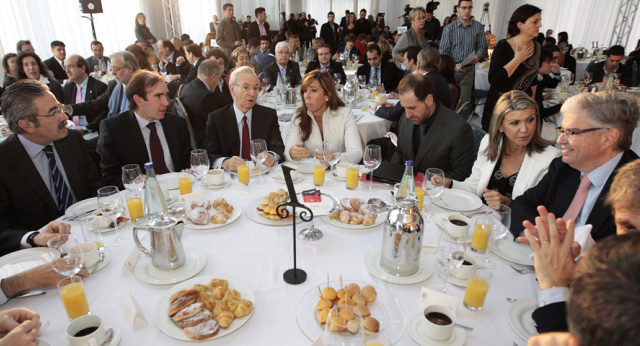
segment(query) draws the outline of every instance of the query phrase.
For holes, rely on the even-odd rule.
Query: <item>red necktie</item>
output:
[[[576,220],[579,215],[582,208],[585,202],[591,182],[585,173],[582,177],[580,184],[569,207],[565,213],[563,219],[567,220],[571,219]]]
[[[249,127],[247,122],[247,118],[246,114],[243,118],[243,123],[242,144],[242,158],[245,160],[251,160],[250,151],[250,134]]]
[[[150,135],[149,139],[150,143],[151,157],[154,167],[156,174],[160,174],[169,173],[169,170],[166,165],[164,158],[164,154],[163,149],[158,136],[155,122],[150,122],[147,126],[150,130]]]

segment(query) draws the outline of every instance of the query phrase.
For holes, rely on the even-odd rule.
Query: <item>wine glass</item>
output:
[[[267,99],[267,93],[271,87],[271,81],[269,77],[265,72],[261,72],[258,76],[260,83],[262,95],[263,103],[266,103]]]
[[[443,170],[435,168],[428,168],[424,174],[423,189],[429,198],[429,203],[427,207],[427,216],[426,218],[428,222],[433,222],[432,210],[433,200],[439,197],[443,192],[444,188],[443,183],[444,185],[445,175]]]
[[[464,245],[460,243],[450,242],[443,238],[442,234],[441,232],[436,250],[436,259],[442,268],[444,276],[444,281],[441,290],[442,294],[447,294],[446,289],[446,285],[450,275],[450,271],[458,267],[463,263],[465,250]]]
[[[612,77],[614,80],[614,87],[619,84],[620,84],[621,73],[614,73],[613,72]]]
[[[344,101],[347,105],[351,106],[356,97],[357,89],[352,83],[346,83],[343,89],[343,97]]]
[[[124,187],[130,192],[137,192],[141,191],[144,187],[145,180],[140,168],[139,164],[127,164],[122,167],[122,179]]]
[[[268,155],[266,140],[262,139],[255,139],[251,141],[251,151],[250,155],[256,166],[260,168],[260,166],[266,159]],[[266,182],[263,176],[264,175],[260,175],[258,183],[263,184]]]
[[[585,72],[583,78],[584,81],[587,86],[593,81],[593,73],[591,72]]]
[[[359,75],[358,78],[358,82],[361,88],[361,89],[365,89],[366,85],[366,76],[364,75]]]
[[[483,222],[490,224],[491,227],[484,227],[482,228],[485,234],[489,239],[489,243],[483,257],[484,266],[489,269],[493,269],[496,268],[496,264],[490,260],[489,255],[492,246],[494,242],[504,237],[509,231],[511,220],[511,209],[507,206],[500,204],[489,205],[490,210],[489,214],[483,217]]]
[[[166,77],[167,73],[167,71],[166,64],[164,64],[160,66],[159,69],[160,74],[164,77]]]
[[[323,157],[326,162],[330,165],[331,172],[330,177],[330,181],[327,183],[331,185],[335,183],[334,176],[334,169],[335,165],[339,162],[341,155],[340,145],[333,144],[327,141],[323,141]]]
[[[207,153],[205,149],[196,149],[191,151],[191,157],[190,159],[191,167],[198,180],[202,180],[202,179],[209,169],[210,165],[209,160]]]
[[[51,267],[58,273],[64,276],[71,277],[78,273],[82,269],[83,263],[83,256],[82,252],[78,253],[70,253],[71,248],[78,245],[76,240],[71,240],[68,234],[59,234],[58,236],[50,239],[47,243],[47,248],[49,255],[52,260],[50,263]]]
[[[338,85],[340,82],[341,78],[341,74],[339,73],[333,73],[333,79],[335,84]]]
[[[114,186],[107,186],[100,188],[97,192],[98,206],[102,214],[112,220],[114,225],[116,238],[111,241],[110,246],[119,247],[124,245],[124,240],[119,231],[119,224],[117,220],[120,217],[124,210],[124,204],[121,196],[120,195],[118,187]]]
[[[363,160],[364,166],[370,170],[370,183],[367,191],[373,191],[373,171],[380,166],[382,159],[381,148],[379,145],[375,145],[367,145],[364,152]]]
[[[359,58],[358,54],[354,54],[351,56],[351,60],[352,59],[355,66],[353,67],[356,68],[359,63],[360,58]]]

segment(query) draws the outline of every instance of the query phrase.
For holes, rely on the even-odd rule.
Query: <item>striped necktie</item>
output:
[[[71,191],[64,180],[63,176],[58,168],[53,150],[52,145],[46,145],[43,150],[47,156],[50,172],[54,183],[54,187],[57,199],[58,208],[62,213],[70,206],[75,203],[73,196],[71,193]]]

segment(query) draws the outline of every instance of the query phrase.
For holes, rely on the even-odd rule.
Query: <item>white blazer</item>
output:
[[[345,162],[357,164],[361,161],[363,154],[362,143],[356,121],[352,115],[350,109],[346,107],[341,107],[334,111],[327,109],[323,115],[323,130],[324,140],[332,144],[340,146],[342,152],[340,162]],[[298,143],[302,142],[302,133],[300,127],[300,118],[296,116],[289,130],[284,153],[287,161],[294,161],[289,154],[290,149]],[[309,112],[306,116],[310,117],[312,121],[312,130],[308,140],[304,143],[304,147],[310,151],[313,156],[316,150],[323,151],[322,141],[323,141],[317,122]]]
[[[542,152],[531,155],[525,155],[512,191],[512,200],[521,195],[528,189],[538,184],[538,183],[547,172],[549,166],[552,160],[561,155],[561,151],[549,144]],[[489,135],[485,135],[481,142],[479,149],[478,156],[473,166],[471,175],[463,182],[453,181],[452,188],[466,191],[475,194],[479,197],[483,196],[484,190],[488,184],[494,169],[497,161],[490,162],[487,156],[483,154],[484,150],[489,146]]]

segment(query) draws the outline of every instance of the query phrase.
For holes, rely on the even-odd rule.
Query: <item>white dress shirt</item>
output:
[[[172,160],[167,140],[166,139],[161,122],[159,121],[154,121],[159,139],[163,150],[164,158],[166,166],[171,172],[175,172],[174,166]],[[150,122],[139,116],[137,112],[133,111],[135,115],[144,139],[149,158],[152,158],[150,146],[150,138],[151,130],[147,126]]]

